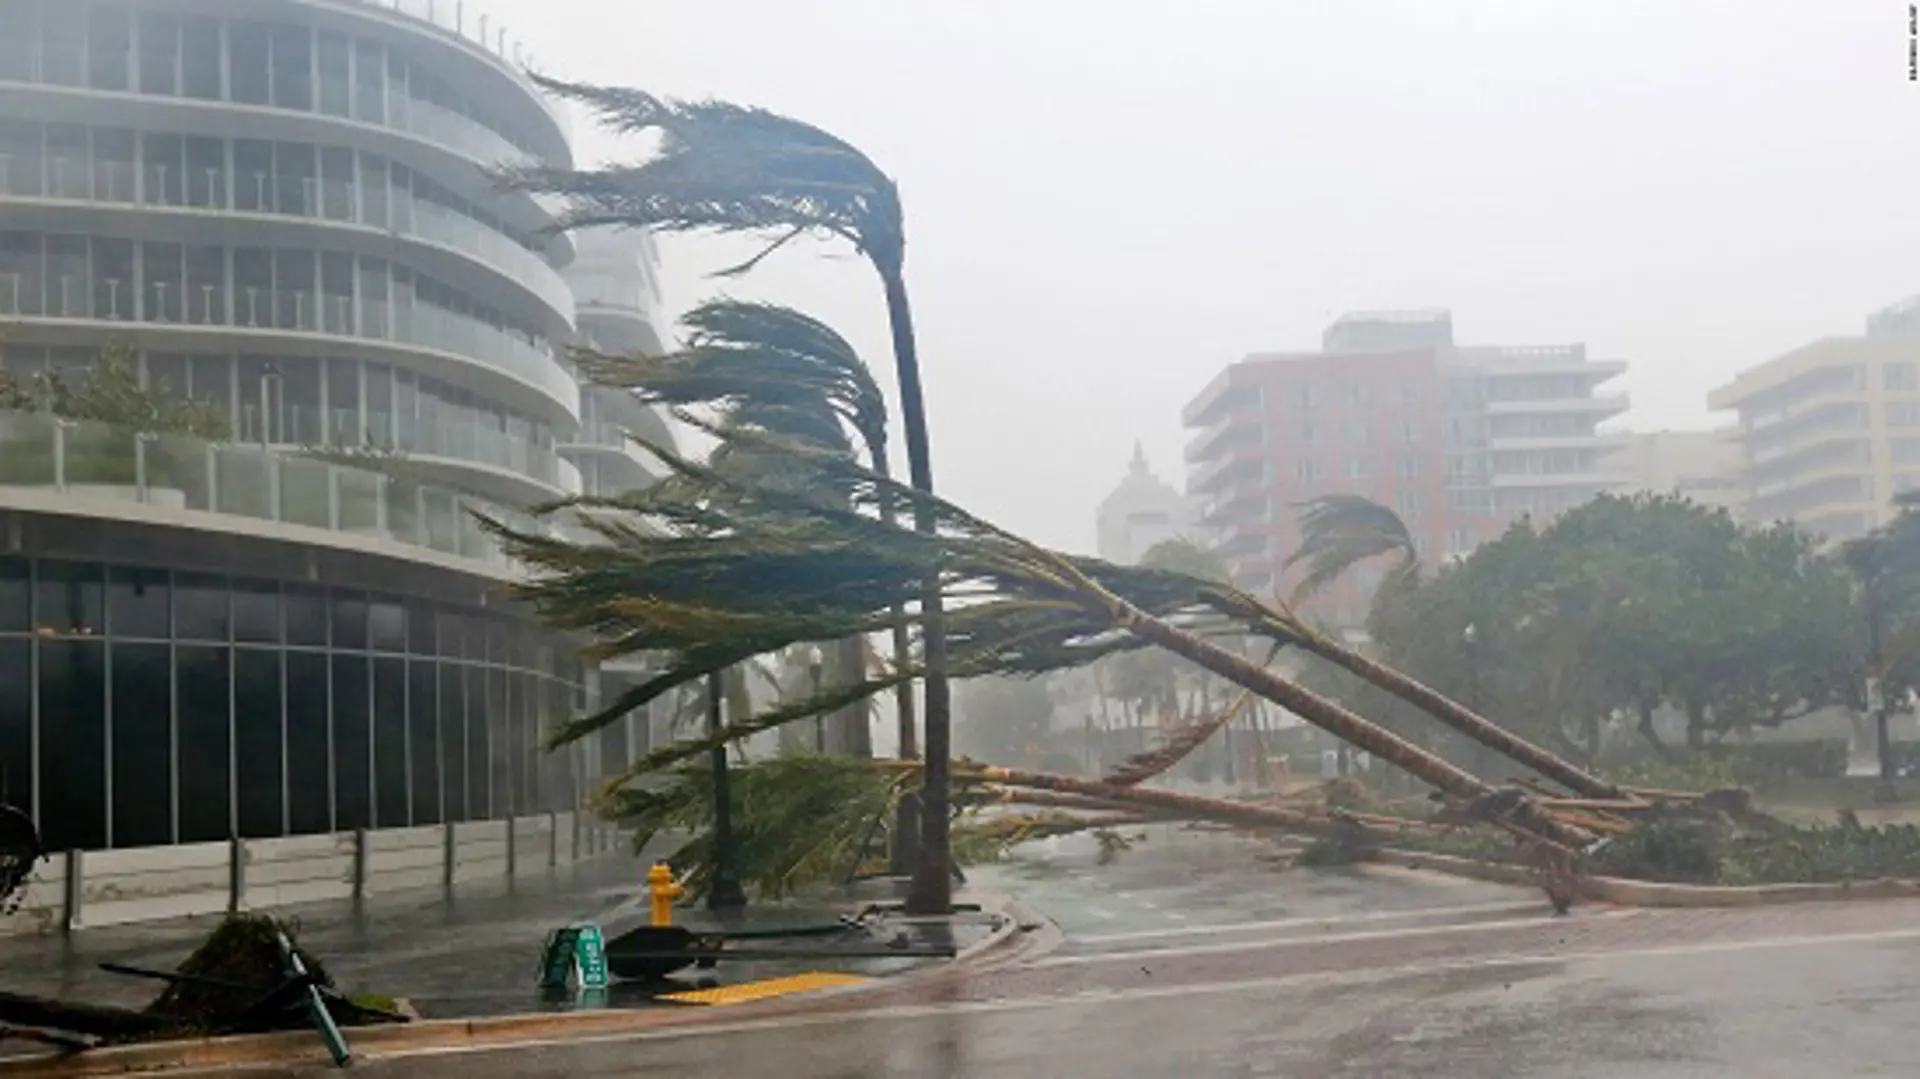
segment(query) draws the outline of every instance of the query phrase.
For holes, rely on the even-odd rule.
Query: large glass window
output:
[[[236,21],[229,24],[230,47],[229,52],[231,99],[242,104],[266,105],[272,102],[270,49],[271,29],[267,24],[244,21]]]
[[[224,248],[191,245],[185,248],[186,290],[186,321],[197,324],[224,325],[230,322]]]
[[[351,48],[349,39],[345,35],[325,30],[318,32],[317,49],[320,111],[334,116],[345,117],[351,114],[353,88],[350,69]]]
[[[38,81],[38,35],[39,6],[32,0],[0,0],[0,26],[6,26],[10,32],[0,35],[0,81],[25,82]]]
[[[226,150],[224,140],[202,137],[190,137],[185,140],[185,174],[184,184],[187,204],[198,207],[225,208],[228,204]]]
[[[275,311],[274,270],[273,256],[270,250],[252,248],[236,248],[233,252],[233,324],[253,327],[273,324]]]
[[[96,90],[123,91],[129,90],[132,53],[131,23],[129,9],[116,6],[101,6],[90,9],[87,30],[87,50],[89,85]]]
[[[41,560],[38,564],[38,577],[35,590],[35,622],[38,632],[45,634],[70,634],[84,636],[98,636],[104,632],[103,567],[96,564]]]
[[[110,570],[107,591],[109,631],[116,638],[141,638],[165,640],[171,636],[170,620],[171,616],[169,574],[165,570],[115,567]]]
[[[234,726],[239,834],[249,839],[283,835],[282,781],[283,707],[281,668],[282,656],[277,650],[239,648],[234,653]]]
[[[118,848],[172,843],[174,811],[171,761],[174,753],[172,651],[166,643],[128,643],[117,641],[112,645],[112,748],[113,844]]]
[[[466,756],[468,746],[466,721],[465,682],[462,665],[451,662],[441,662],[437,669],[438,692],[437,697],[438,732],[441,755],[441,773],[444,792],[444,819],[448,821],[469,820],[467,805]]]
[[[87,57],[88,11],[84,6],[77,4],[42,6],[40,69],[41,79],[47,83],[70,86],[84,86]]]
[[[107,822],[104,643],[96,640],[42,638],[38,643],[39,665],[37,682],[40,708],[39,767],[44,780],[39,793],[42,836],[47,849],[98,849],[107,845]]]
[[[180,135],[148,133],[142,137],[143,197],[147,203],[174,206],[185,204],[184,183],[186,178],[185,141]]]
[[[383,124],[386,120],[385,56],[383,46],[375,41],[362,39],[355,42],[353,118],[376,124]]]
[[[136,159],[136,136],[130,129],[96,128],[92,132],[92,182],[94,199],[131,204],[136,201],[138,170]]]
[[[407,705],[408,701],[405,659],[381,657],[373,661],[375,821],[379,827],[405,826],[409,821],[410,801],[407,788],[409,775]]]
[[[435,824],[441,821],[441,795],[439,784],[442,751],[439,743],[436,665],[432,660],[411,660],[407,669],[408,715],[408,740],[411,792],[411,823],[415,825]],[[4,733],[0,733],[0,745],[4,745]]]
[[[272,30],[272,50],[271,63],[273,94],[273,104],[278,107],[307,111],[313,108],[313,74],[312,33],[307,27],[275,26]]]
[[[184,254],[181,245],[149,241],[142,244],[143,294],[141,315],[145,321],[169,323],[185,322],[183,307],[188,298],[184,270]]]
[[[92,263],[94,279],[92,316],[114,320],[132,320],[136,314],[134,245],[132,241],[94,237],[92,241]]]
[[[335,828],[343,831],[371,826],[371,728],[368,661],[366,656],[336,653],[330,657],[331,667],[335,816]]]
[[[32,196],[42,193],[42,174],[44,166],[44,132],[41,124],[18,119],[0,118],[0,194]]]
[[[492,750],[489,756],[493,813],[504,816],[519,812],[521,808],[516,787],[516,755],[513,727],[508,698],[508,677],[506,671],[491,667],[486,673],[487,711],[489,739]]]
[[[233,620],[235,640],[244,643],[279,643],[282,635],[282,606],[279,586],[273,581],[255,581],[240,579],[233,582],[232,588]]]
[[[174,577],[174,600],[175,636],[182,640],[212,641],[223,642],[229,640],[231,621],[227,581],[225,577],[181,572]]]
[[[312,251],[299,249],[276,249],[274,253],[275,325],[281,329],[311,331],[316,327],[316,277],[315,256]]]
[[[30,564],[26,559],[0,555],[0,632],[23,632],[32,628],[31,611]]]
[[[321,213],[330,220],[349,221],[356,219],[354,206],[356,185],[358,178],[354,151],[346,149],[327,147],[322,149],[320,163]]]
[[[496,803],[490,773],[491,718],[488,709],[485,668],[470,665],[465,667],[467,748],[466,752],[467,782],[466,808],[469,817],[483,819],[492,815],[496,805],[504,806],[504,801]]]
[[[220,23],[216,18],[206,16],[188,15],[181,17],[181,51],[182,91],[186,96],[206,100],[222,99]]]
[[[225,647],[181,646],[177,651],[180,795],[179,800],[180,842],[204,842],[220,840],[231,836],[231,650]]]
[[[88,255],[88,243],[84,236],[51,235],[46,238],[45,278],[47,291],[45,306],[47,314],[59,317],[85,317],[91,314],[92,268]]]
[[[32,639],[24,637],[0,637],[0,802],[30,812],[34,806],[32,708],[34,689],[32,674]],[[0,582],[0,625],[8,616],[4,584]],[[6,571],[0,564],[0,575]]]
[[[173,13],[161,11],[140,11],[137,18],[139,82],[140,91],[145,94],[176,95],[180,93],[180,18]]]
[[[330,726],[331,685],[327,655],[319,652],[287,651],[286,656],[286,739],[288,810],[291,830],[294,834],[325,832],[334,828],[331,808],[333,744]]]
[[[316,147],[310,144],[281,142],[274,144],[275,206],[278,213],[302,216],[316,216],[319,210],[319,180]]]
[[[238,139],[233,141],[234,205],[237,210],[259,213],[272,212],[275,188],[273,182],[274,167],[273,144],[264,140]]]

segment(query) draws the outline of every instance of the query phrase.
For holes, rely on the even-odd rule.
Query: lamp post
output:
[[[739,909],[747,905],[747,899],[737,874],[731,822],[731,811],[726,746],[721,742],[710,751],[713,774],[713,815],[714,875],[707,899],[707,907],[714,911]],[[707,714],[709,735],[717,735],[722,729],[722,679],[716,671],[707,677]]]

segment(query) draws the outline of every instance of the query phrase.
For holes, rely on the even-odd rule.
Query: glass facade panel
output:
[[[569,807],[583,780],[571,766],[580,754],[543,755],[538,742],[555,709],[578,696],[579,669],[552,666],[566,650],[546,645],[531,626],[493,613],[305,585],[149,568],[8,557],[0,560],[0,797],[35,813],[50,844],[91,849],[436,823]],[[434,654],[471,649],[471,659]]]
[[[331,658],[331,678],[335,828],[343,831],[372,826],[372,766],[371,709],[368,659],[362,655],[335,653]]]
[[[333,745],[330,727],[331,687],[327,654],[320,652],[289,651],[285,654],[286,710],[287,804],[291,833],[308,834],[332,831]]]
[[[437,824],[441,821],[442,808],[440,784],[441,750],[439,739],[439,712],[436,664],[416,659],[408,662],[407,675],[411,823],[415,825]],[[5,733],[0,728],[0,746],[4,746]]]
[[[0,636],[0,802],[31,812],[34,805],[33,765],[34,757],[33,719],[32,711],[35,694],[32,667],[32,640],[24,636],[14,637]]]
[[[176,655],[178,725],[179,809],[179,837],[181,842],[210,842],[232,836],[231,703],[231,650],[226,647],[202,646],[179,646]]]
[[[373,661],[374,820],[376,827],[398,827],[409,825],[410,800],[408,788],[410,772],[408,749],[409,728],[407,719],[408,695],[405,660],[397,657],[380,657]]]
[[[119,848],[163,844],[173,841],[173,771],[168,762],[174,760],[173,701],[173,651],[167,643],[116,643],[111,648],[113,845]]]
[[[234,736],[239,834],[246,838],[276,837],[285,833],[283,783],[284,706],[281,652],[267,649],[239,648],[234,652]]]
[[[43,639],[38,641],[39,767],[42,778],[39,790],[39,824],[46,849],[101,849],[107,845],[107,747],[105,725],[105,643],[78,639]]]

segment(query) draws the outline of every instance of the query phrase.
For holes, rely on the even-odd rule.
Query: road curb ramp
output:
[[[948,962],[870,981],[723,1009],[687,1008],[523,1014],[479,1019],[424,1020],[403,1025],[356,1028],[351,1037],[356,1060],[390,1053],[493,1046],[571,1037],[604,1037],[657,1029],[682,1028],[804,1011],[824,1000],[842,1000],[848,995],[897,989],[965,971],[994,969],[1023,959],[1058,942],[1051,924],[1022,908],[1004,893],[978,894],[982,913],[995,917],[996,927],[983,939],[963,948]],[[63,1079],[198,1069],[243,1067],[325,1067],[331,1060],[310,1031],[111,1046],[68,1056],[39,1056],[0,1060],[0,1079]]]
[[[1810,902],[1920,898],[1920,880],[1892,878],[1828,883],[1800,883],[1748,886],[1704,885],[1654,882],[1615,877],[1582,876],[1576,881],[1581,899],[1627,906],[1678,908],[1734,908]],[[1526,867],[1410,850],[1384,849],[1373,858],[1374,864],[1433,871],[1492,882],[1537,887],[1536,874]]]

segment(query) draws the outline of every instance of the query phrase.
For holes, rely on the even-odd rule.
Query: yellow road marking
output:
[[[800,974],[722,987],[665,994],[657,999],[680,1003],[716,1006],[732,1005],[774,998],[790,994],[865,983],[870,979],[855,975],[830,972],[809,972]]]

